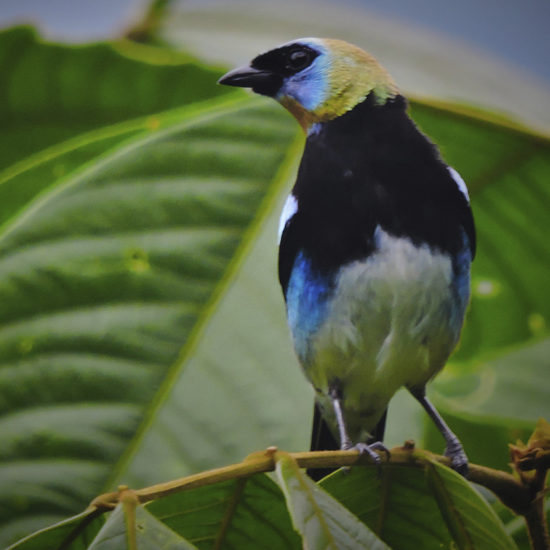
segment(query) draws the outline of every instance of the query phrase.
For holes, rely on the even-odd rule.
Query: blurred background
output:
[[[549,416],[550,292],[549,212],[550,135],[550,3],[546,0],[385,1],[241,0],[0,0],[0,29],[23,23],[37,28],[38,39],[28,28],[2,33],[0,99],[0,409],[0,545],[82,510],[93,496],[122,482],[135,488],[239,460],[249,452],[274,444],[291,452],[308,447],[313,393],[295,362],[276,276],[276,236],[279,211],[301,155],[302,138],[294,121],[279,106],[214,84],[224,69],[240,65],[273,46],[300,36],[329,36],[349,40],[375,55],[409,97],[428,99],[411,104],[414,117],[469,183],[481,243],[474,267],[473,302],[459,352],[431,386],[437,405],[459,434],[473,461],[507,469],[509,441],[528,437],[538,416]],[[442,443],[419,406],[402,390],[391,404],[386,441],[390,447],[413,437],[419,446],[441,451]],[[231,230],[218,238],[190,239],[186,231],[201,226]],[[157,48],[117,39],[125,37],[169,48]],[[536,131],[525,131],[502,121],[511,120]],[[493,113],[475,116],[464,105]],[[162,299],[167,312],[149,308]],[[441,99],[452,104],[448,110],[439,106]],[[80,45],[66,48],[48,41]]]
[[[431,0],[410,1],[406,0],[349,0],[334,2],[303,0],[232,0],[177,0],[158,4],[169,4],[170,16],[159,23],[159,35],[168,41],[209,60],[230,64],[248,61],[250,56],[279,42],[302,36],[327,35],[343,38],[361,45],[380,59],[403,89],[410,93],[463,101],[502,111],[540,129],[550,128],[550,64],[548,60],[550,49],[550,3],[545,0],[482,0],[465,0],[458,2]],[[0,26],[26,22],[36,25],[47,38],[76,42],[95,41],[119,36],[141,19],[151,3],[141,0],[99,0],[93,1],[48,0],[3,0],[0,4]]]

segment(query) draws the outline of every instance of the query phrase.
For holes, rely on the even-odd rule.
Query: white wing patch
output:
[[[447,167],[452,177],[457,185],[459,189],[467,199],[468,203],[470,202],[468,190],[466,185],[464,181],[458,172],[453,168],[449,166]]]
[[[292,193],[287,198],[283,207],[280,218],[279,222],[278,235],[278,242],[280,243],[281,238],[286,225],[289,220],[295,215],[298,210],[298,202],[296,198]]]

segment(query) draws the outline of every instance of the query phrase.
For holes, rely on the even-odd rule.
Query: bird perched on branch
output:
[[[402,385],[421,403],[446,440],[446,452],[454,469],[465,475],[469,464],[461,443],[428,400],[425,391],[426,384],[442,367],[458,342],[470,294],[470,265],[475,253],[475,231],[467,189],[459,174],[444,163],[436,147],[416,126],[407,113],[407,102],[389,75],[370,54],[341,40],[309,38],[286,43],[254,58],[249,66],[231,71],[219,80],[221,84],[251,88],[254,92],[274,98],[293,114],[308,136],[295,184],[284,206],[280,222],[279,277],[285,298],[288,321],[299,360],[316,393],[312,450],[356,447],[379,462],[388,402]]]

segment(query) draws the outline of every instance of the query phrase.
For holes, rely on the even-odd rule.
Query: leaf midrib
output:
[[[272,205],[286,187],[291,174],[295,173],[297,169],[297,162],[303,149],[304,138],[300,131],[293,142],[289,144],[283,160],[280,164],[254,217],[245,232],[237,250],[206,304],[180,352],[179,357],[168,370],[164,380],[143,416],[143,420],[119,461],[112,469],[112,474],[105,484],[105,491],[114,486],[127,467],[161,407],[168,398],[176,380],[196,348],[204,332],[223,297],[231,285],[251,249],[256,237],[272,209]],[[237,101],[231,110],[236,111],[243,105],[251,106],[265,104],[265,99],[261,98],[250,102]],[[227,110],[219,113],[224,115]]]

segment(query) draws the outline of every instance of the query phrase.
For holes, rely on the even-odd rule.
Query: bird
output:
[[[458,172],[444,161],[436,145],[419,129],[408,113],[408,102],[390,75],[371,54],[341,39],[303,38],[288,42],[256,56],[248,65],[230,71],[219,80],[220,84],[246,88],[276,100],[294,116],[305,133],[305,145],[294,185],[282,209],[279,227],[278,275],[285,301],[287,319],[297,358],[315,393],[311,450],[357,449],[379,464],[386,449],[383,442],[388,404],[398,389],[406,387],[428,414],[446,441],[445,453],[453,469],[467,477],[468,459],[461,443],[426,396],[426,384],[442,369],[458,343],[470,299],[470,267],[475,255],[476,234],[467,186]]]

